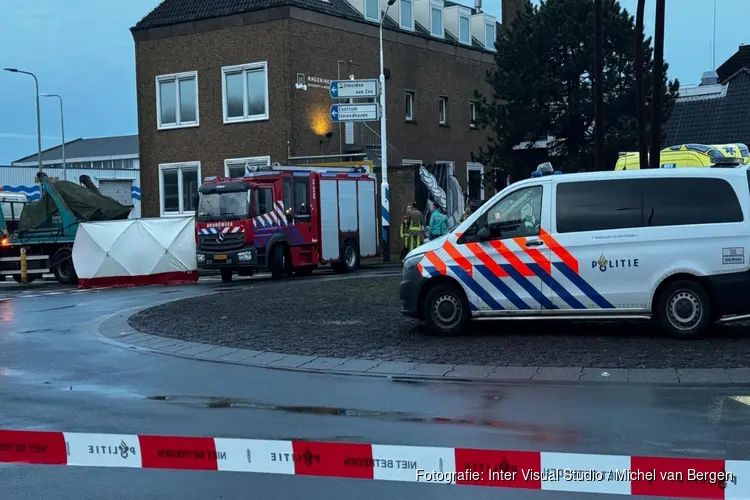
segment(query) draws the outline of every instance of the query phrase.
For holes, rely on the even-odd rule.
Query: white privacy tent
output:
[[[79,279],[79,285],[83,288],[195,283],[198,278],[195,238],[195,225],[193,216],[169,218],[137,219],[82,223],[77,232],[72,253],[73,263]]]

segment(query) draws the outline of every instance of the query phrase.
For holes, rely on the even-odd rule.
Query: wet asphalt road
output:
[[[215,281],[190,287],[127,289],[22,297],[0,301],[0,428],[231,437],[236,438],[329,440],[352,442],[596,453],[742,458],[750,456],[750,407],[730,397],[750,395],[748,388],[712,388],[588,385],[405,383],[381,379],[302,374],[202,362],[152,354],[108,342],[97,334],[99,320],[124,309],[210,292],[219,286]],[[16,500],[111,500],[156,498],[203,499],[247,498],[326,500],[330,498],[379,499],[383,498],[476,499],[578,499],[597,498],[593,495],[555,493],[320,478],[287,477],[231,473],[61,468],[1,465],[0,472],[1,497]],[[413,422],[414,417],[475,420],[477,424]],[[363,416],[320,415],[332,407],[359,410]],[[237,408],[209,408],[212,398],[231,399]],[[500,421],[500,428],[481,424],[487,420]],[[291,411],[290,406],[317,407],[304,411]]]

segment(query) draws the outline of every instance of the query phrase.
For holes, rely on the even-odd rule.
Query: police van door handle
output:
[[[541,240],[530,240],[526,242],[525,246],[528,247],[533,247],[540,246],[544,245],[544,242]]]

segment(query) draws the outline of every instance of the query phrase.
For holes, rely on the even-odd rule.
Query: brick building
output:
[[[328,82],[341,78],[378,78],[378,19],[387,4],[382,0],[165,0],[131,30],[135,41],[141,172],[142,208],[144,216],[160,216],[191,212],[196,188],[203,176],[242,174],[245,164],[289,163],[291,157],[361,153],[378,164],[380,157],[379,124],[374,121],[349,128],[330,122]],[[486,133],[473,126],[473,90],[486,91],[485,74],[493,65],[494,42],[499,25],[494,17],[477,10],[441,0],[396,0],[384,21],[385,68],[390,75],[386,85],[389,173],[392,212],[413,198],[415,177],[414,164],[453,163],[458,181],[476,197],[484,197],[478,188],[483,166],[470,163],[471,153],[486,141]],[[504,0],[504,16],[513,14],[521,0]]]

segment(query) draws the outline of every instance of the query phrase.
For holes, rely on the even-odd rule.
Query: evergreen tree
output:
[[[487,180],[502,188],[508,174],[515,180],[528,177],[536,166],[513,159],[512,148],[523,143],[531,145],[550,136],[555,138],[548,144],[555,168],[567,171],[613,169],[619,151],[638,151],[638,123],[634,40],[636,35],[635,19],[615,0],[603,0],[603,66],[605,165],[594,165],[594,111],[591,75],[594,64],[594,4],[589,0],[542,0],[537,7],[528,1],[510,27],[505,27],[497,40],[496,67],[487,73],[487,82],[491,85],[492,95],[483,95],[477,92],[479,124],[490,134],[487,148],[482,148],[473,158],[489,167],[492,173]],[[646,110],[650,114],[652,81],[653,51],[650,37],[642,40]],[[679,82],[666,80],[668,64],[664,63],[661,123],[667,121],[679,88]]]

